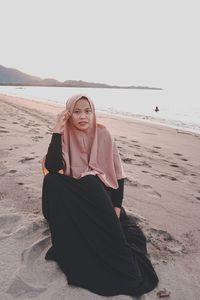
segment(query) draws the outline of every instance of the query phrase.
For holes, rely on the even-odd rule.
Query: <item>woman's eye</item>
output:
[[[74,110],[74,112],[72,113],[80,115],[82,112],[83,111],[78,110]],[[86,114],[90,114],[92,112],[89,108],[88,110],[85,110],[84,113]]]

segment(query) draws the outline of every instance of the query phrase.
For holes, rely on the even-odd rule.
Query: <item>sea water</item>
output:
[[[178,94],[164,90],[142,89],[116,89],[94,88],[80,88],[58,87],[36,87],[0,86],[0,93],[11,95],[20,96],[33,99],[41,102],[45,101],[59,104],[64,107],[67,98],[72,95],[78,93],[82,93],[91,97],[94,101],[97,110],[111,114],[116,114],[125,116],[132,118],[149,121],[184,130],[200,133],[200,101],[194,97],[187,98],[180,95],[184,95],[184,93]],[[156,105],[159,109],[158,113],[155,111]]]

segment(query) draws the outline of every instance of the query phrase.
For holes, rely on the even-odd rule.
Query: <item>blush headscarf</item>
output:
[[[106,186],[116,189],[118,188],[118,180],[126,177],[125,173],[124,173],[122,164],[117,147],[109,132],[105,126],[96,122],[96,117],[94,103],[88,96],[81,94],[76,94],[69,98],[66,103],[66,110],[72,115],[76,102],[82,98],[87,99],[91,107],[93,115],[93,122],[91,127],[86,130],[78,130],[73,124],[70,117],[66,122],[62,138],[62,153],[65,164],[64,174],[71,176],[77,179],[90,174],[93,175],[97,175]]]

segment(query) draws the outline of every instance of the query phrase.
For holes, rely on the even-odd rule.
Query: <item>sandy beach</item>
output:
[[[148,300],[159,299],[157,292],[164,288],[172,294],[166,299],[181,300],[200,300],[200,162],[199,158],[200,148],[200,135],[176,129],[123,117],[102,114],[97,114],[99,123],[105,124],[116,139],[127,177],[123,204],[131,216],[137,220],[147,236],[149,253],[160,280],[159,286],[153,292],[140,298]],[[107,298],[92,293],[87,290],[75,287],[69,287],[65,277],[55,262],[45,261],[44,256],[50,244],[50,234],[48,226],[41,212],[41,195],[43,176],[41,169],[41,161],[46,153],[52,134],[51,129],[54,124],[57,113],[64,109],[61,106],[15,97],[0,94],[0,231],[0,299],[4,300],[19,299],[57,300],[72,299],[95,300]],[[108,299],[120,299],[127,300],[136,298],[120,295]]]

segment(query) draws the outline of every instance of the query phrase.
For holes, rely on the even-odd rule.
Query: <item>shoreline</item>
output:
[[[183,127],[181,127],[177,125],[170,124],[170,122],[180,122],[182,121],[171,120],[171,121],[163,119],[160,119],[160,122],[158,117],[158,119],[157,119],[153,117],[144,115],[140,115],[140,117],[135,116],[137,115],[132,115],[132,116],[125,113],[112,113],[108,111],[108,112],[101,110],[100,110],[96,112],[98,112],[113,117],[115,116],[119,118],[123,118],[124,120],[128,119],[127,120],[139,122],[144,122],[155,125],[162,126],[169,128],[175,129],[180,131],[185,132],[189,134],[191,133],[195,134],[200,135],[200,131],[199,130],[191,129],[190,130]]]
[[[200,135],[200,129],[194,129],[195,128],[189,128],[189,123],[185,123],[182,121],[174,120],[170,120],[144,115],[135,114],[123,112],[117,112],[119,111],[114,112],[114,113],[110,111],[105,109],[106,110],[97,110],[97,113],[102,114],[108,115],[108,116],[121,118],[126,120],[126,119],[131,121],[146,122],[154,125],[163,126],[186,132],[187,133],[192,133]],[[25,97],[21,96],[10,95],[5,93],[0,93],[0,97],[9,97],[19,99],[23,99],[28,101],[32,101],[38,103],[43,103],[48,105],[52,105],[56,107],[64,107],[64,105],[55,101],[51,100],[37,98],[33,98],[26,96]],[[199,126],[199,128],[200,128],[200,125],[196,124],[191,124],[191,126]]]
[[[172,293],[168,299],[185,300],[198,300],[200,292],[199,284],[200,278],[200,263],[198,258],[200,246],[199,218],[200,212],[200,189],[199,185],[200,171],[199,153],[200,149],[200,135],[186,132],[180,132],[174,129],[145,122],[121,118],[97,113],[97,120],[106,126],[115,138],[122,160],[127,178],[125,185],[125,194],[123,204],[126,209],[137,221],[144,231],[148,242],[148,250],[160,280],[158,288],[140,299],[151,300],[158,299],[156,291],[165,288]],[[19,97],[4,96],[0,95],[0,137],[1,141],[0,202],[0,244],[2,263],[0,274],[0,298],[7,300],[17,299],[22,300],[26,299],[48,300],[52,298],[60,300],[66,296],[73,299],[94,300],[99,300],[104,298],[83,289],[69,287],[65,277],[54,262],[45,262],[44,256],[50,244],[50,236],[48,227],[42,215],[41,208],[41,192],[43,176],[41,169],[41,161],[47,150],[51,137],[51,130],[58,112],[62,110],[64,106],[55,106],[49,103],[44,103]],[[122,295],[109,298],[128,300],[133,298]]]

